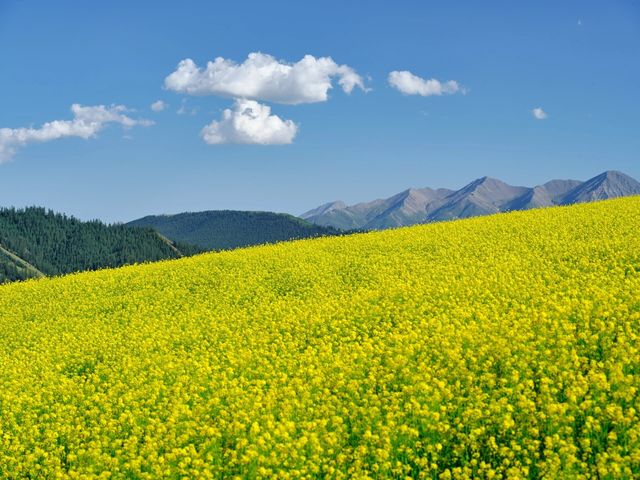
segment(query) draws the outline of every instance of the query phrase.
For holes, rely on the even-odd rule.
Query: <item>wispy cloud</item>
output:
[[[284,120],[276,115],[272,115],[270,107],[251,100],[240,99],[235,101],[233,109],[225,109],[221,120],[212,122],[203,128],[201,135],[205,142],[209,144],[223,144],[227,143],[244,144],[277,145],[291,144],[298,131],[298,127],[292,120]]]
[[[537,107],[531,110],[531,112],[535,119],[539,120],[543,120],[547,118],[548,116],[546,112],[541,108]]]
[[[75,117],[71,120],[55,120],[44,124],[39,128],[0,128],[0,163],[10,160],[15,154],[18,148],[23,147],[31,143],[39,143],[51,141],[66,137],[77,137],[85,139],[95,137],[108,123],[117,123],[128,129],[137,126],[150,126],[154,122],[143,119],[134,119],[126,115],[130,110],[121,105],[106,106],[102,105],[92,106],[83,106],[79,104],[73,104],[70,109]]]
[[[351,93],[355,87],[366,90],[363,79],[353,68],[347,65],[339,65],[330,57],[317,58],[308,54],[294,64],[278,60],[270,55],[255,52],[250,54],[241,65],[221,57],[207,63],[206,68],[199,68],[193,60],[189,59],[182,60],[178,65],[176,70],[165,78],[165,87],[171,90],[192,95],[216,95],[225,97],[242,98],[286,104],[296,104],[320,102],[326,101],[334,78],[345,93]]]
[[[153,102],[150,107],[152,111],[156,112],[160,112],[168,108],[168,104],[162,100],[156,100],[158,101]]]
[[[177,110],[176,113],[179,115],[192,115],[190,116],[196,115],[198,111],[197,107],[192,107],[188,106],[187,101],[186,99],[182,99],[180,106]]]
[[[442,82],[436,79],[425,79],[416,75],[408,71],[391,71],[388,76],[388,81],[391,86],[406,95],[416,95],[427,96],[459,93],[465,93],[465,90],[457,81],[453,80]]]

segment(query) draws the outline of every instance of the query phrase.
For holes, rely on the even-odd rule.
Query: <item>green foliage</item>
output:
[[[173,241],[185,242],[209,250],[221,250],[282,241],[323,236],[338,235],[343,233],[333,228],[315,225],[294,216],[269,212],[223,211],[188,212],[175,215],[148,216],[129,223],[128,225],[151,227]]]
[[[75,218],[36,207],[23,209],[7,208],[0,209],[0,246],[32,265],[46,275],[56,275],[79,271],[121,266],[128,264],[174,258],[187,254],[196,253],[200,250],[192,246],[182,246],[178,247],[163,239],[154,230],[147,228],[134,228],[123,225],[106,225],[99,221],[84,222]],[[9,254],[3,253],[0,256],[0,282],[25,279],[34,276],[32,272],[17,262]]]

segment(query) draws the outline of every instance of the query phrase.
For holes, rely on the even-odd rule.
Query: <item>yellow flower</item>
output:
[[[638,397],[640,387],[640,197],[515,213],[386,231],[284,243],[163,262],[0,286],[0,478],[274,478],[634,478],[640,471],[640,421]]]

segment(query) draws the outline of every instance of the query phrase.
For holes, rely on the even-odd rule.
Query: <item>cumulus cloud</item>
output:
[[[225,109],[221,120],[212,122],[203,128],[201,135],[205,142],[209,144],[222,144],[226,143],[245,144],[278,145],[291,144],[297,133],[298,127],[292,120],[284,120],[277,116],[271,114],[271,108],[252,100],[239,99],[234,102],[233,109]]]
[[[160,112],[164,110],[168,107],[167,103],[161,100],[157,100],[157,101],[152,103],[150,107],[155,112]]]
[[[307,55],[297,62],[292,64],[277,60],[273,56],[261,53],[250,53],[245,61],[240,64],[221,57],[207,63],[206,68],[199,68],[192,59],[181,60],[176,70],[165,78],[165,87],[171,90],[192,95],[216,95],[225,97],[242,98],[288,104],[297,104],[327,101],[334,78],[345,93],[350,94],[356,86],[366,92],[363,79],[354,69],[347,65],[337,65],[331,57],[317,57]]]
[[[42,143],[66,137],[79,137],[85,139],[94,137],[109,123],[117,123],[126,128],[137,126],[148,126],[154,123],[143,119],[133,119],[125,114],[129,111],[126,107],[119,105],[106,106],[102,105],[94,106],[84,106],[77,104],[73,104],[70,109],[75,117],[71,120],[57,120],[43,124],[40,128],[0,128],[0,163],[10,160],[18,149],[31,143]]]
[[[430,96],[435,95],[439,96],[445,94],[464,93],[464,90],[459,83],[453,80],[442,82],[436,79],[425,79],[413,74],[408,71],[391,71],[388,76],[388,81],[391,86],[406,95],[413,95]]]
[[[531,110],[532,114],[537,120],[543,120],[547,118],[548,116],[546,112],[542,109],[542,108],[538,107]]]

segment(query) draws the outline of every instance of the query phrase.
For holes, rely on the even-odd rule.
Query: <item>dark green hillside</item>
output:
[[[269,212],[225,211],[210,211],[170,215],[148,216],[131,222],[126,225],[149,227],[153,228],[171,240],[188,243],[209,250],[230,249],[234,248],[281,241],[339,234],[340,232],[334,228],[315,225],[294,216]]]
[[[48,211],[43,208],[31,207],[26,209],[0,208],[0,282],[16,280],[45,275],[57,275],[78,271],[121,266],[121,265],[179,257],[183,255],[194,253],[200,249],[175,244],[163,238],[151,229],[133,228],[123,225],[106,225],[98,221],[84,222],[69,216]]]

